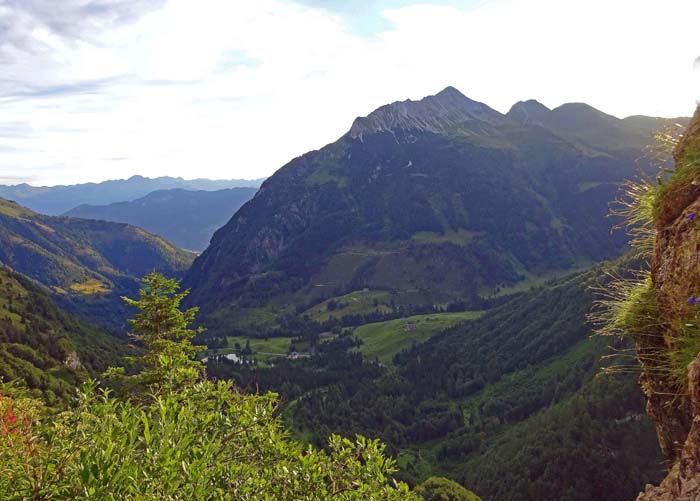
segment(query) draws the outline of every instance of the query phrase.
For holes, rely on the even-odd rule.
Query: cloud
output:
[[[119,82],[124,81],[124,77],[109,78],[41,86],[39,85],[24,84],[16,81],[8,82],[4,82],[0,79],[0,89],[7,88],[6,92],[1,94],[4,101],[30,98],[55,97],[84,94],[100,94],[102,90],[112,86]]]
[[[0,4],[0,37],[3,41],[0,53],[34,53],[47,48],[45,41],[46,37],[58,37],[73,42],[77,40],[97,42],[102,31],[130,23],[163,5],[166,0],[61,0],[60,5],[54,0],[3,0]]]
[[[167,0],[61,0],[60,5],[54,0],[0,0],[0,64],[3,69],[0,75],[0,97],[31,97],[35,95],[67,94],[78,92],[90,92],[109,83],[116,76],[114,72],[99,71],[82,75],[80,70],[76,71],[83,61],[73,59],[88,47],[98,50],[105,47],[104,34],[119,30],[141,19],[147,14],[163,6]]]
[[[18,121],[13,122],[0,122],[0,139],[7,138],[13,139],[31,137],[32,127],[28,122]]]

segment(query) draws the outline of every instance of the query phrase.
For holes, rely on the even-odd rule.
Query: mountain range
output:
[[[199,179],[187,180],[180,178],[167,177],[150,178],[139,176],[133,176],[128,179],[112,180],[99,183],[88,183],[72,185],[45,187],[36,187],[25,184],[6,186],[0,186],[0,198],[16,201],[22,205],[37,212],[49,215],[57,215],[62,214],[82,204],[101,205],[134,200],[145,196],[153,191],[173,189],[200,190],[210,191],[240,187],[248,187],[257,188],[263,180],[219,180]]]
[[[658,429],[644,414],[644,397],[636,381],[639,369],[631,342],[597,337],[586,317],[597,298],[595,291],[610,290],[612,277],[626,276],[641,263],[628,256],[607,264],[628,250],[626,234],[611,231],[618,221],[605,217],[623,182],[639,176],[654,177],[659,169],[646,154],[657,130],[687,121],[638,116],[619,119],[577,102],[550,109],[533,100],[516,103],[506,115],[501,113],[449,87],[432,97],[389,104],[355,120],[347,133],[333,143],[292,160],[259,187],[218,189],[223,181],[142,178],[57,188],[0,187],[49,213],[72,203],[63,216],[43,214],[0,197],[0,379],[23,379],[32,394],[58,406],[81,380],[99,374],[134,348],[123,342],[129,311],[120,296],[137,296],[140,277],[154,270],[179,279],[193,292],[185,302],[202,307],[199,318],[209,330],[196,340],[208,346],[205,357],[209,377],[235,380],[242,389],[280,392],[284,419],[298,438],[324,448],[329,433],[362,434],[381,439],[399,464],[398,477],[412,486],[434,475],[450,477],[487,499],[619,500],[632,498],[646,484],[660,481],[671,427],[691,425],[692,419],[673,417],[689,403],[671,391],[648,395]],[[674,288],[659,288],[674,315],[684,311],[694,264],[693,224],[698,207],[693,191],[698,117],[680,169],[659,191],[669,206],[662,217],[676,219],[673,227],[659,225],[657,242],[672,242],[670,228],[686,240],[676,258],[654,259]],[[695,369],[689,392],[695,399],[700,371]],[[679,316],[662,326],[694,326]],[[652,343],[674,341],[675,337],[654,335]],[[660,375],[645,366],[647,383]],[[198,256],[181,248],[204,251]]]
[[[257,188],[232,188],[223,190],[207,191],[201,190],[195,191],[180,189],[158,190],[134,201],[113,203],[108,205],[80,205],[63,214],[66,216],[126,223],[137,226],[162,237],[181,248],[196,251],[202,251],[207,247],[214,232],[226,223],[241,206],[255,195]]]
[[[534,101],[519,102],[505,115],[449,87],[432,97],[390,104],[354,121],[349,131],[336,142],[292,160],[262,184],[258,194],[215,234],[210,245],[195,261],[184,282],[192,290],[191,303],[200,305],[211,331],[231,329],[279,329],[285,317],[309,318],[314,305],[361,290],[382,295],[362,313],[376,313],[398,305],[406,309],[458,303],[473,308],[541,274],[554,274],[620,255],[627,248],[624,232],[610,233],[615,221],[605,217],[622,181],[657,171],[643,158],[656,130],[687,119],[670,120],[642,116],[618,119],[584,104],[568,104],[552,110]]]

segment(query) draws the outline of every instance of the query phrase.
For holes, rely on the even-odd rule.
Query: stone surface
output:
[[[670,375],[647,364],[640,381],[648,398],[647,409],[656,424],[660,443],[665,454],[672,466],[667,476],[659,486],[647,485],[645,491],[639,495],[638,501],[661,501],[700,500],[700,355],[688,365],[688,379],[687,388],[680,388]],[[700,295],[700,225],[697,220],[690,220],[687,215],[700,213],[700,201],[696,186],[690,185],[680,196],[669,198],[659,225],[652,263],[652,276],[659,312],[660,331],[663,335],[654,340],[650,340],[651,350],[659,350],[659,355],[671,347],[679,329],[691,312],[685,298]],[[697,159],[691,158],[700,140],[700,112],[698,110],[676,152],[677,166],[689,161],[695,163]]]
[[[397,102],[381,107],[366,117],[356,119],[349,132],[349,137],[360,138],[364,135],[384,131],[395,132],[399,130],[418,130],[436,133],[442,133],[461,126],[465,123],[474,121],[496,125],[506,123],[506,117],[484,104],[469,99],[453,87],[448,87],[441,92],[418,101],[408,101]]]

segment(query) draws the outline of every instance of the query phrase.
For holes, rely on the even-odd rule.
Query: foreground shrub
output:
[[[150,402],[137,404],[112,398],[108,392],[97,390],[93,381],[81,390],[74,410],[40,418],[35,402],[4,397],[0,402],[3,419],[0,431],[0,499],[297,499],[413,499],[406,486],[391,481],[389,475],[395,471],[394,462],[383,455],[383,447],[379,442],[358,437],[354,442],[335,436],[330,438],[329,453],[306,448],[290,440],[275,415],[275,395],[254,396],[238,394],[228,382],[201,382],[173,393],[153,396]]]
[[[359,436],[353,441],[336,436],[330,437],[328,452],[306,448],[291,440],[275,415],[276,395],[246,395],[238,392],[230,382],[212,382],[204,379],[202,365],[191,360],[196,350],[190,342],[197,331],[187,328],[197,310],[180,311],[179,305],[186,293],[177,293],[177,283],[154,273],[146,277],[139,301],[127,301],[142,310],[131,323],[146,352],[137,362],[141,371],[130,375],[122,368],[107,371],[119,390],[119,399],[92,380],[85,383],[70,410],[55,411],[30,398],[16,387],[0,383],[0,499],[67,500],[89,499],[106,500],[403,500],[420,499],[404,485],[393,480],[395,462],[384,456],[384,445]]]

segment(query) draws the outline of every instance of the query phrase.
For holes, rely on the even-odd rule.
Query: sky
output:
[[[294,157],[334,141],[348,131],[354,119],[393,101],[431,96],[450,85],[504,113],[518,100],[536,99],[552,108],[567,102],[584,102],[618,117],[640,114],[670,117],[691,115],[700,94],[700,69],[693,70],[700,51],[697,22],[700,17],[700,1],[694,0],[27,0],[0,0],[0,184],[63,185],[137,175],[251,179],[269,176]]]

